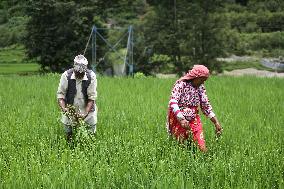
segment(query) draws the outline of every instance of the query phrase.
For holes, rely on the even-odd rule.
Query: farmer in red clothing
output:
[[[212,121],[215,126],[217,136],[221,135],[222,128],[213,111],[205,90],[204,82],[208,79],[209,75],[209,71],[206,66],[200,65],[194,65],[193,69],[189,70],[189,72],[184,76],[177,80],[172,90],[171,97],[170,97],[168,114],[167,125],[168,133],[177,139],[181,142],[183,142],[189,138],[190,134],[192,134],[193,139],[197,144],[201,151],[206,152],[207,150],[205,143],[203,132],[202,125],[198,111],[199,106],[204,114]]]

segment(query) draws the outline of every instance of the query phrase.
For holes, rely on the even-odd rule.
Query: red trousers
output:
[[[189,122],[190,130],[184,129],[186,128],[181,127],[180,122],[178,121],[174,112],[169,109],[168,114],[168,133],[177,139],[182,142],[185,140],[189,139],[189,138],[192,134],[192,139],[201,147],[205,146],[205,140],[204,140],[202,124],[200,118],[201,117],[197,114],[195,118]]]

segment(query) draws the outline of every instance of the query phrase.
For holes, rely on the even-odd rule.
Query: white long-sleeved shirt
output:
[[[72,79],[76,80],[76,90],[77,92],[74,98],[74,104],[73,104],[76,109],[82,113],[86,113],[86,104],[82,91],[82,81],[84,80],[88,80],[86,73],[82,79],[76,79],[75,76],[74,72],[73,72],[70,79]],[[61,76],[61,77],[57,92],[57,99],[61,98],[66,99],[66,94],[68,86],[67,74],[66,70]],[[93,100],[95,101],[97,97],[97,90],[96,92],[97,85],[97,81],[96,76],[94,72],[90,72],[91,80],[89,87],[87,89],[88,100]],[[84,121],[89,124],[93,125],[97,123],[97,108],[95,104],[94,103],[95,108],[95,112],[90,112]],[[61,120],[63,124],[67,125],[71,125],[71,122],[67,116],[63,115],[62,116]]]

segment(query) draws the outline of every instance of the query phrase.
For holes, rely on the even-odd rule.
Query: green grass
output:
[[[25,50],[23,46],[19,45],[13,45],[8,47],[2,48],[0,48],[0,64],[12,64],[27,63],[33,63],[31,62],[26,61]]]
[[[99,110],[97,135],[87,148],[79,145],[71,150],[66,144],[63,130],[60,120],[60,113],[56,103],[55,95],[60,76],[51,74],[42,77],[38,76],[0,76],[0,104],[1,110],[0,121],[0,188],[193,188],[284,188],[284,158],[283,153],[284,136],[283,120],[284,102],[283,79],[271,78],[240,77],[236,78],[226,77],[212,77],[206,82],[207,92],[215,111],[224,129],[223,137],[218,141],[215,140],[213,127],[209,120],[202,118],[206,141],[210,152],[204,154],[187,149],[168,139],[165,126],[167,107],[169,96],[174,80],[150,78],[141,79],[121,78],[98,78],[98,98],[97,102]]]
[[[36,64],[29,63],[29,64],[22,63],[18,64],[14,63],[16,64],[0,64],[0,74],[20,74],[24,75],[28,74],[37,73],[39,71],[40,67],[40,65]]]
[[[4,48],[0,48],[0,73],[1,75],[6,74],[17,74],[22,75],[33,74],[39,71],[40,67],[39,65],[34,62],[26,60],[24,46],[14,45],[9,47]]]

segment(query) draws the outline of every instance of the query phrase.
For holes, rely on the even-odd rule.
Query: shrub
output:
[[[134,74],[134,78],[146,78],[145,74],[141,72],[138,72]]]

